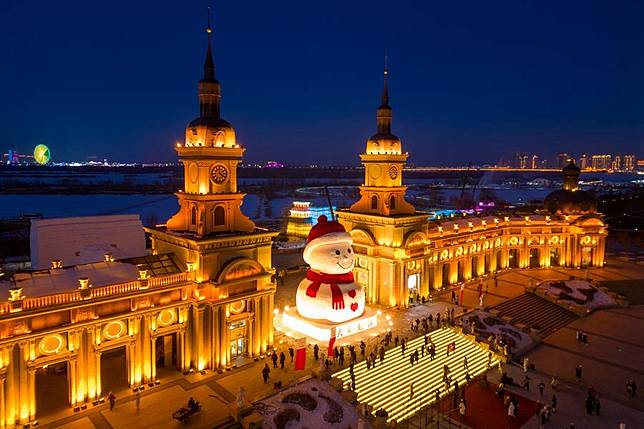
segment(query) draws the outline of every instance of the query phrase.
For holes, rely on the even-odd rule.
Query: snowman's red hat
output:
[[[307,244],[304,251],[306,255],[310,254],[315,248],[321,245],[331,243],[351,241],[351,236],[340,223],[333,221],[328,221],[325,215],[318,216],[317,224],[311,228],[307,240]]]

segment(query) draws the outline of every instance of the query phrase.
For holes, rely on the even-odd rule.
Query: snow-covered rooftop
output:
[[[111,253],[115,259],[120,259],[146,255],[145,240],[145,235],[141,221],[138,215],[113,215],[111,216],[99,216],[44,219],[32,219],[30,235],[31,261],[32,268],[38,270],[50,267],[52,260],[60,259],[65,266],[84,264],[102,261],[105,253]]]

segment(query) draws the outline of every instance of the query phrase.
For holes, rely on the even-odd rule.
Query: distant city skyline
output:
[[[629,4],[613,7],[601,2],[559,5],[556,9],[528,2],[492,6],[475,2],[454,4],[390,3],[349,4],[331,1],[321,9],[302,3],[216,2],[213,15],[215,68],[222,85],[222,116],[234,124],[248,162],[273,160],[291,164],[357,165],[365,141],[373,132],[380,91],[383,54],[386,49],[389,56],[391,104],[394,112],[393,131],[401,138],[413,165],[493,164],[513,152],[636,153],[644,140],[644,56],[641,49],[644,33],[639,21],[644,5]],[[96,5],[89,3],[43,4],[36,9],[27,4],[11,1],[1,19],[0,35],[6,44],[5,65],[0,71],[0,90],[3,96],[0,124],[1,149],[29,153],[37,143],[51,147],[53,159],[85,159],[91,155],[116,161],[175,162],[174,142],[182,140],[187,118],[198,112],[196,84],[201,75],[205,45],[206,1],[188,5],[165,1]]]

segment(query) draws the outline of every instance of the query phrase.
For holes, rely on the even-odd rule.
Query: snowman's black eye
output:
[[[353,252],[352,251],[351,248],[348,248],[347,251],[349,253]]]
[[[336,250],[335,253],[336,255],[340,255],[342,253],[338,250]]]

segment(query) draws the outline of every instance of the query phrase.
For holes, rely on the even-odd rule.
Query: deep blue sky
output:
[[[394,132],[401,137],[415,164],[426,165],[494,162],[521,149],[549,155],[563,150],[571,152],[634,152],[643,156],[644,126],[644,3],[628,1],[351,1],[225,1],[214,2],[214,51],[217,76],[223,87],[222,116],[235,126],[239,141],[247,148],[246,160],[276,160],[299,163],[357,164],[365,139],[375,131],[375,111],[380,99],[383,50],[389,52],[391,103],[394,109]],[[90,154],[117,160],[175,161],[173,142],[183,138],[184,125],[197,114],[196,84],[201,75],[206,45],[206,1],[7,1],[0,8],[0,150],[31,151],[36,142],[46,142],[57,159],[83,159]]]

